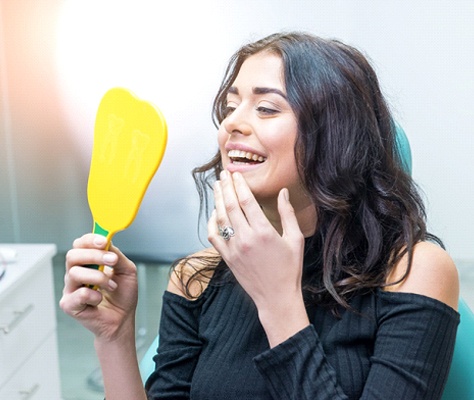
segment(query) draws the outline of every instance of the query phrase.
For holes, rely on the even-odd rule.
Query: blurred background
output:
[[[325,37],[336,38],[359,48],[371,59],[396,119],[406,131],[412,147],[414,177],[426,196],[430,230],[441,237],[461,270],[461,278],[473,282],[474,248],[474,184],[474,2],[467,0],[384,0],[266,0],[134,1],[106,0],[0,0],[0,243],[56,243],[59,255],[55,258],[56,296],[61,294],[64,255],[74,239],[92,229],[86,191],[96,109],[103,94],[111,87],[123,86],[157,105],[165,115],[169,130],[168,147],[163,161],[147,192],[136,220],[129,229],[118,234],[114,240],[125,253],[148,266],[168,266],[173,258],[201,249],[206,236],[205,220],[201,226],[201,239],[198,234],[198,198],[190,172],[192,168],[207,161],[216,151],[216,130],[211,121],[211,105],[229,57],[242,44],[280,30],[306,30]],[[95,361],[91,337],[87,336],[76,357],[70,337],[83,331],[58,311],[60,349],[64,399],[101,398],[81,392]],[[149,297],[146,301],[155,311],[143,314],[154,337],[160,296],[166,284],[166,273],[148,271]],[[78,366],[79,357],[87,367]]]
[[[473,260],[474,192],[473,178],[474,120],[474,3],[470,1],[375,1],[233,0],[225,1],[209,0],[180,2],[83,0],[0,0],[0,242],[55,242],[61,251],[67,250],[74,238],[91,230],[92,224],[87,204],[86,191],[96,109],[101,97],[111,87],[124,86],[161,108],[169,124],[169,144],[164,160],[146,195],[138,216],[130,229],[118,235],[115,240],[128,252],[149,259],[168,260],[201,247],[197,233],[198,200],[190,173],[193,167],[206,161],[215,151],[215,129],[211,122],[211,104],[228,59],[239,45],[278,30],[307,30],[326,37],[339,38],[362,49],[372,60],[395,115],[406,131],[412,146],[415,178],[426,194],[431,229],[443,238],[455,259]]]

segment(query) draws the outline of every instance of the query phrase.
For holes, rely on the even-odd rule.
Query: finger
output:
[[[68,315],[75,316],[81,313],[85,310],[90,307],[96,307],[101,303],[103,295],[98,291],[94,290],[84,287],[83,287],[69,294],[65,294],[61,299],[59,304],[61,309]]]
[[[72,293],[85,286],[89,287],[91,285],[107,291],[113,291],[117,288],[117,284],[111,278],[109,274],[98,270],[85,267],[74,266],[65,274],[65,284],[63,293]]]
[[[224,197],[223,189],[223,185],[221,181],[217,181],[214,186],[215,211],[215,217],[216,229],[223,229],[221,228],[229,227],[233,225],[233,223],[229,217],[228,212],[228,206]]]
[[[256,200],[247,183],[241,173],[236,172],[233,175],[234,186],[238,201],[239,205],[243,212],[249,225],[263,227],[269,224],[268,220],[265,216],[260,206]]]
[[[225,170],[221,172],[221,178],[222,196],[226,214],[230,222],[230,226],[237,227],[242,233],[242,229],[248,224],[247,219],[241,207],[236,191],[234,184],[234,180],[232,176],[228,171]],[[219,221],[219,209],[218,212],[218,223]]]
[[[216,236],[220,233],[218,232],[217,217],[217,213],[215,209],[212,212],[210,217],[208,221],[208,236]]]
[[[283,188],[279,193],[278,200],[278,209],[280,216],[283,232],[283,236],[294,238],[295,240],[299,240],[303,239],[303,235],[299,226],[294,209],[290,202],[289,196],[289,192],[287,188]]]
[[[73,241],[73,248],[88,248],[105,249],[107,245],[107,238],[103,236],[98,234],[88,233],[77,239]]]
[[[68,251],[66,255],[66,271],[75,266],[94,265],[103,265],[111,267],[116,265],[118,259],[118,255],[112,251],[108,251],[92,248],[75,248]]]
[[[117,260],[114,264],[109,263],[104,265],[113,266],[113,271],[115,275],[122,274],[136,274],[136,266],[130,259],[126,257],[118,247],[114,246],[112,242],[110,244],[109,251],[117,256]]]
[[[218,211],[214,210],[213,211],[210,218],[209,218],[207,226],[208,230],[208,240],[219,252],[219,248],[220,242],[222,238],[220,237],[218,225],[217,220],[217,212]]]

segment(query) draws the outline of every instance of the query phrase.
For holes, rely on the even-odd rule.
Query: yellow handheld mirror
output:
[[[159,166],[164,155],[167,141],[167,125],[162,113],[150,103],[139,99],[126,89],[120,88],[113,88],[106,93],[99,104],[94,131],[94,139],[87,191],[89,205],[94,223],[93,232],[105,236],[107,240],[107,249],[114,234],[125,229],[133,222],[149,184]]]

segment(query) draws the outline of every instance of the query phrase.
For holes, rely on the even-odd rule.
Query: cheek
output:
[[[222,150],[224,147],[226,142],[229,135],[227,133],[222,124],[221,124],[218,129],[217,134],[217,138],[219,146]]]
[[[222,127],[220,127],[217,133],[217,137],[219,149],[221,154],[223,166],[228,165],[226,164],[230,161],[229,160],[227,156],[227,152],[225,150],[225,146],[228,136],[228,135]]]
[[[292,125],[290,125],[284,129],[280,129],[281,135],[277,136],[274,136],[268,140],[268,144],[269,148],[273,148],[274,153],[276,154],[278,158],[288,166],[292,164],[296,166],[295,153],[296,133],[294,130]]]
[[[279,172],[283,175],[290,181],[299,181],[299,177],[297,169],[297,162],[295,156],[295,150],[296,134],[292,129],[288,129],[283,132],[287,132],[288,134],[282,136],[272,144],[275,151],[275,155],[278,161],[278,166]],[[287,128],[293,128],[291,125]]]

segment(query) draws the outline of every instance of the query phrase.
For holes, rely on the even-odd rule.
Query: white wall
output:
[[[386,93],[398,119],[406,130],[412,144],[415,178],[427,195],[431,229],[443,238],[455,258],[474,260],[474,214],[469,210],[474,201],[474,190],[472,186],[473,154],[474,66],[474,3],[467,1],[367,1],[263,0],[258,2],[245,0],[188,2],[187,8],[177,2],[167,2],[160,6],[154,1],[47,1],[54,6],[59,23],[54,75],[62,114],[68,137],[74,141],[75,152],[69,158],[84,171],[76,172],[80,206],[76,204],[65,233],[54,239],[64,248],[89,221],[82,175],[87,172],[95,113],[100,96],[111,86],[120,85],[129,87],[142,97],[151,100],[163,110],[169,124],[169,145],[162,165],[150,187],[136,221],[128,230],[117,235],[116,240],[127,252],[153,258],[168,258],[197,249],[200,245],[196,235],[197,196],[189,173],[192,167],[207,160],[215,148],[215,130],[210,121],[211,103],[228,58],[240,44],[279,30],[307,30],[323,36],[339,38],[364,50],[374,63]],[[20,239],[44,238],[38,226],[22,222]],[[43,203],[44,209],[58,208],[58,202]],[[33,2],[21,0],[18,7],[31,7]],[[28,215],[28,203],[20,209],[20,215]],[[15,156],[17,160],[23,156],[17,150]],[[73,175],[70,168],[68,186]]]
[[[414,177],[426,194],[430,226],[433,232],[440,235],[454,257],[459,260],[474,260],[474,213],[472,209],[474,202],[474,93],[474,1],[418,1],[361,1],[354,5],[354,15],[358,16],[350,39],[364,48],[377,65],[380,77],[397,116],[409,136],[413,153]]]

